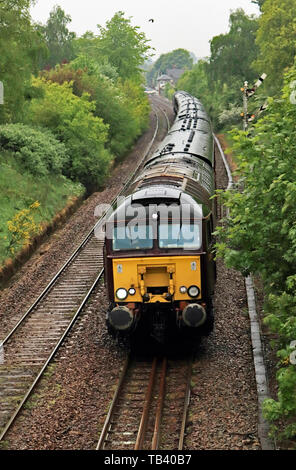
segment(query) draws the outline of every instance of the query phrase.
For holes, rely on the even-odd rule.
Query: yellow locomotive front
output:
[[[125,258],[113,259],[114,298],[127,301],[153,303],[159,302],[164,303],[171,302],[173,298],[176,301],[185,301],[193,298],[197,299],[201,299],[201,283],[200,256],[190,256],[173,256],[155,257]]]
[[[211,231],[206,229],[212,218],[204,216],[202,206],[196,203],[191,197],[173,189],[167,188],[151,193],[130,195],[115,212],[106,224],[106,244],[105,257],[106,279],[110,302],[110,306],[107,315],[107,322],[109,329],[117,332],[121,335],[129,335],[141,332],[162,342],[181,333],[187,334],[202,329],[203,334],[212,327],[212,309],[211,298],[214,280],[210,278],[213,273],[209,263],[214,263],[209,257],[207,246],[208,240],[205,234]]]

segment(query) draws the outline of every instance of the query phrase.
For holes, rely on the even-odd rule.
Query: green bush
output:
[[[136,138],[140,136],[144,130],[148,127],[150,110],[149,102],[145,93],[144,88],[132,80],[126,80],[123,82],[118,82],[118,87],[121,92],[118,98],[118,102],[121,101],[121,111],[118,122],[118,132],[113,137],[113,147],[115,152],[121,157],[130,147]]]
[[[14,156],[22,165],[25,170],[35,175],[45,175],[49,173],[61,173],[63,168],[67,164],[69,157],[65,145],[57,140],[51,132],[47,130],[40,131],[24,124],[9,124],[0,126],[0,146],[5,150],[14,152]]]
[[[69,64],[72,69],[77,71],[82,70],[87,70],[88,73],[96,76],[101,75],[108,78],[114,82],[116,82],[119,77],[115,67],[111,66],[109,62],[108,62],[106,58],[101,58],[97,55],[98,61],[89,56],[84,54],[80,54]]]
[[[44,176],[36,176],[24,170],[22,164],[14,157],[14,153],[6,151],[0,153],[0,264],[6,260],[7,256],[11,256],[10,244],[11,238],[7,223],[8,221],[12,221],[16,215],[39,200],[40,206],[36,212],[36,224],[40,224],[51,221],[55,214],[65,207],[69,199],[83,195],[85,189],[78,183],[74,183],[61,174],[54,174],[50,173]]]
[[[37,125],[50,129],[59,140],[65,144],[68,150],[70,157],[68,164],[64,169],[64,174],[74,180],[79,181],[86,186],[89,190],[97,188],[102,184],[108,172],[112,160],[112,156],[105,146],[108,136],[108,127],[101,118],[94,116],[95,104],[91,102],[89,94],[84,93],[81,97],[74,95],[72,90],[71,83],[66,83],[60,84],[47,81],[45,79],[35,78],[33,82],[35,87],[40,88],[44,91],[44,98],[33,98],[27,108],[27,118],[31,124]]]
[[[124,82],[117,80],[115,74],[111,80],[112,73],[108,79],[107,73],[112,66],[105,64],[105,68],[90,58],[81,56],[79,60],[77,59],[69,64],[59,66],[49,71],[43,71],[42,75],[46,80],[61,84],[66,83],[73,83],[73,93],[79,97],[82,97],[83,93],[88,93],[95,106],[93,110],[94,115],[102,119],[109,126],[106,146],[117,159],[120,159],[128,150],[136,139],[143,131],[148,124],[148,120],[150,109],[147,97],[144,92],[143,87],[129,79]],[[77,67],[81,64],[81,68]]]

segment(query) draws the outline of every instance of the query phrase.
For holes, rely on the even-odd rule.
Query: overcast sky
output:
[[[250,0],[123,0],[38,0],[36,6],[30,10],[33,20],[43,23],[47,21],[50,12],[55,5],[60,5],[66,13],[70,15],[72,19],[69,29],[81,35],[88,30],[98,33],[97,24],[105,26],[106,22],[111,19],[116,12],[120,10],[124,12],[126,17],[132,17],[131,22],[133,26],[139,26],[141,31],[145,33],[146,37],[151,40],[151,44],[155,49],[155,60],[161,53],[166,53],[178,48],[184,48],[194,53],[198,58],[208,56],[210,52],[209,42],[213,36],[227,32],[230,11],[242,7],[247,14],[259,14],[259,9]],[[148,20],[154,18],[153,23]]]

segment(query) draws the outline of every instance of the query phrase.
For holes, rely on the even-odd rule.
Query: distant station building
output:
[[[160,75],[157,79],[157,89],[159,94],[163,94],[162,93],[167,83],[169,83],[173,86],[175,86],[178,80],[184,72],[184,69],[172,68],[174,69],[168,69],[166,74],[164,74]]]
[[[171,83],[169,84],[173,85],[173,78],[166,74],[163,74],[157,78],[157,89],[159,94],[161,94],[165,87],[167,83]]]
[[[174,86],[175,85],[179,79],[183,74],[185,71],[185,69],[173,68],[171,69],[167,69],[167,75],[171,77],[173,81]]]

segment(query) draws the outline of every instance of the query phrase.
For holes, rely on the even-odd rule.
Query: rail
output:
[[[32,337],[35,326],[30,327],[30,318],[33,323],[36,317],[36,312],[40,311],[43,315],[43,319],[40,324],[43,328],[44,319],[50,318],[54,321],[54,316],[47,315],[52,312],[47,309],[59,310],[63,313],[57,321],[55,336],[59,338],[53,346],[49,344],[50,353],[46,355],[46,360],[41,359],[44,354],[44,345],[47,340],[46,334],[42,335],[43,344],[37,344],[41,352],[38,358],[31,359],[25,350],[21,356],[14,352],[8,356],[10,370],[13,374],[17,366],[26,371],[29,362],[32,361],[32,381],[29,386],[17,383],[13,386],[17,389],[19,387],[18,395],[22,395],[22,399],[13,408],[13,413],[9,407],[4,412],[4,416],[0,438],[2,442],[14,422],[54,357],[73,327],[103,275],[104,271],[102,265],[102,254],[98,254],[97,259],[93,260],[93,255],[98,247],[98,242],[94,236],[95,230],[103,223],[109,211],[105,212],[93,228],[89,231],[80,244],[48,284],[39,296],[11,330],[1,343],[2,351],[6,345],[6,353],[9,348],[13,350],[11,343],[18,342],[16,334],[22,327],[26,328]],[[159,131],[159,109],[154,104],[153,109],[156,116],[156,124],[154,134],[147,147],[142,158],[134,171],[128,179],[124,186],[111,203],[111,209],[119,196],[124,194],[129,185],[147,158]],[[79,261],[79,255],[87,252],[90,265],[90,271],[86,270],[85,259],[86,255],[81,256],[81,261]],[[79,296],[83,299],[73,315],[73,304]],[[96,276],[90,288],[86,287],[96,272]],[[67,286],[61,286],[68,273]],[[1,384],[5,387],[5,379],[1,378]],[[16,351],[22,348],[17,343]],[[73,296],[72,303],[67,298]],[[81,274],[77,279],[76,271]],[[75,269],[75,263],[81,264]],[[9,376],[5,369],[4,376]],[[31,339],[26,346],[30,347]],[[8,363],[5,359],[3,367]],[[85,287],[88,291],[85,296]],[[2,395],[5,399],[5,390]],[[67,317],[71,317],[70,322]],[[12,385],[7,385],[8,389]],[[84,293],[82,298],[83,288]]]
[[[99,438],[96,450],[121,450],[126,449],[141,450],[145,449],[158,450],[171,445],[179,450],[183,449],[187,415],[189,405],[192,359],[184,361],[169,360],[166,356],[161,359],[155,357],[151,360],[143,361],[129,357],[125,362]],[[174,392],[178,388],[180,397],[174,398]],[[170,444],[165,443],[169,434]],[[174,409],[173,416],[170,409]],[[171,419],[175,425],[172,426]]]

